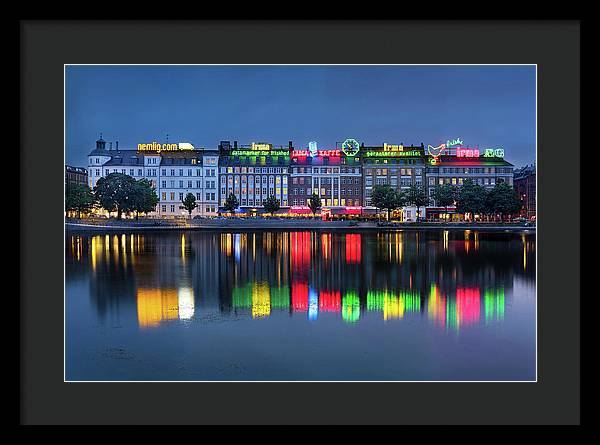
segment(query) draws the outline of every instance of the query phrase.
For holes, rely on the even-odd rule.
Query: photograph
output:
[[[64,382],[537,382],[537,256],[536,252],[537,65],[533,64],[432,65],[376,64],[287,65],[64,64]]]

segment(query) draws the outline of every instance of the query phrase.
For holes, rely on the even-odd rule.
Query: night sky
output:
[[[535,66],[66,66],[65,71],[66,162],[71,165],[87,166],[87,153],[94,148],[101,131],[106,141],[119,141],[119,148],[136,148],[138,143],[165,142],[167,132],[170,142],[189,142],[197,147],[216,148],[220,140],[237,140],[239,144],[263,142],[286,146],[291,139],[296,148],[306,148],[309,141],[317,141],[320,149],[334,148],[337,141],[353,138],[366,145],[398,144],[437,145],[449,139],[461,138],[465,146],[505,148],[505,159],[518,167],[535,162],[536,108]]]

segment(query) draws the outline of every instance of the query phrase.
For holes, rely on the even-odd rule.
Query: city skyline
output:
[[[436,145],[449,139],[460,138],[469,146],[505,147],[507,160],[517,166],[535,163],[535,78],[536,67],[532,65],[423,66],[393,65],[267,66],[263,65],[207,66],[202,65],[170,66],[166,65],[88,66],[65,66],[66,163],[73,165],[86,165],[88,154],[101,132],[107,141],[118,141],[121,149],[134,149],[138,143],[165,142],[168,133],[170,142],[189,142],[197,147],[216,148],[220,140],[237,140],[239,144],[264,142],[285,146],[290,139],[298,149],[305,147],[309,141],[316,140],[322,148],[332,147],[350,136],[367,145],[397,144]],[[209,109],[202,109],[205,102],[214,105]],[[340,113],[340,108],[351,112]]]

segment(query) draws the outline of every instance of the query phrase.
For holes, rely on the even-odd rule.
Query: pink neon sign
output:
[[[461,148],[456,148],[456,156],[459,157],[465,157],[470,158],[479,157],[480,155],[479,150],[477,149],[469,148],[465,148],[459,147]]]

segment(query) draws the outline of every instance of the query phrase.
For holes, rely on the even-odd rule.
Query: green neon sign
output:
[[[487,148],[489,149],[485,149],[483,157],[493,157],[504,158],[504,149],[500,148],[495,149],[491,148]]]
[[[365,157],[421,157],[421,152],[417,150],[412,150],[410,151],[369,151],[365,153]]]

